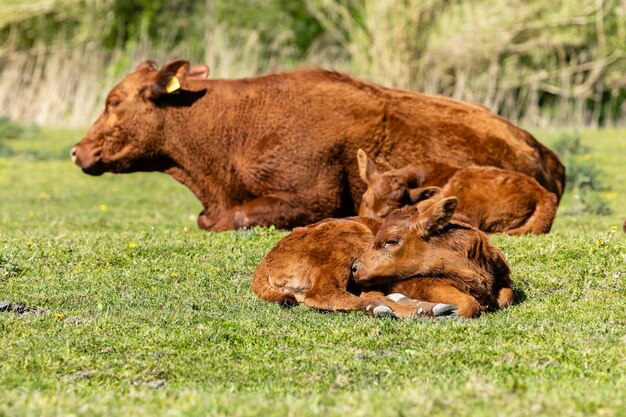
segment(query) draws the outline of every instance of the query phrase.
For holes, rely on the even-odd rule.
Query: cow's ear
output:
[[[159,72],[155,83],[152,85],[148,94],[150,99],[155,99],[165,94],[170,94],[177,93],[180,89],[182,84],[185,80],[189,71],[190,63],[186,60],[179,59],[166,64]]]
[[[411,204],[415,204],[420,202],[431,198],[440,199],[443,197],[441,188],[434,186],[425,187],[415,188],[409,189],[409,196]]]
[[[194,65],[190,67],[189,71],[187,74],[187,78],[190,79],[200,79],[200,80],[209,78],[210,73],[210,69],[207,65],[201,64],[197,64],[199,65]]]
[[[457,197],[447,197],[436,202],[420,215],[420,222],[423,226],[425,235],[432,235],[441,232],[450,222],[455,212],[457,205]]]
[[[368,158],[367,154],[362,149],[358,149],[357,155],[357,159],[359,170],[360,177],[365,183],[369,184],[373,175],[378,171],[374,162]]]
[[[147,60],[140,63],[139,63],[135,69],[135,71],[155,70],[159,69],[158,68],[157,64],[153,61],[151,60]]]

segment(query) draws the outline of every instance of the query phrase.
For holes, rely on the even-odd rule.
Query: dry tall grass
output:
[[[48,125],[79,127],[87,125],[101,112],[105,96],[120,78],[142,60],[151,59],[163,63],[176,57],[202,56],[199,60],[210,65],[212,77],[240,77],[258,74],[269,68],[279,68],[278,58],[268,64],[261,59],[266,48],[260,44],[257,34],[251,33],[245,43],[236,46],[231,43],[223,27],[218,26],[207,32],[204,51],[193,50],[183,45],[155,45],[148,41],[142,41],[130,51],[122,50],[105,51],[91,42],[35,48],[25,51],[11,51],[0,58],[0,115],[5,115],[14,119]]]
[[[431,0],[414,1],[394,0],[368,0],[350,3],[327,0],[317,0],[310,3],[311,10],[346,52],[348,62],[345,68],[353,73],[386,84],[434,94],[441,94],[468,101],[481,103],[509,118],[532,125],[569,124],[596,126],[602,121],[606,125],[616,124],[620,116],[626,116],[626,109],[612,114],[604,113],[605,119],[601,120],[601,105],[617,108],[626,95],[626,1],[600,0],[537,2],[513,2],[506,0],[469,1]],[[362,4],[361,16],[357,17],[348,10]]]
[[[89,123],[101,109],[104,95],[120,77],[140,61],[149,58],[161,62],[180,56],[207,63],[212,68],[212,77],[232,77],[247,76],[297,65],[335,68],[386,85],[434,94],[441,94],[485,105],[512,120],[533,126],[564,125],[615,125],[626,115],[623,101],[626,95],[626,0],[569,0],[514,2],[503,0],[310,0],[306,6],[326,30],[302,62],[293,62],[289,44],[290,33],[276,34],[273,44],[263,44],[255,31],[250,32],[238,42],[234,42],[225,26],[214,23],[207,13],[203,42],[175,43],[165,40],[155,42],[144,40],[123,49],[103,50],[88,35],[52,45],[40,45],[25,51],[12,49],[10,39],[0,43],[0,113],[16,119],[54,125],[83,126]],[[50,6],[53,2],[31,0],[21,11]],[[104,21],[93,26],[92,33],[103,29]],[[63,0],[67,5],[76,0]]]

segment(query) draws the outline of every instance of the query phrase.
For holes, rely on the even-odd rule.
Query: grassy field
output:
[[[519,238],[493,237],[510,262],[516,291],[522,301],[518,306],[473,320],[403,321],[370,318],[360,314],[325,314],[299,306],[288,310],[256,300],[250,288],[251,272],[266,253],[286,233],[268,228],[217,234],[197,231],[194,220],[201,207],[189,191],[170,178],[159,173],[89,177],[72,165],[66,154],[83,132],[44,130],[38,138],[9,141],[9,149],[0,160],[0,300],[27,307],[25,311],[0,312],[0,416],[120,416],[124,415],[195,416],[421,415],[436,416],[622,416],[626,415],[626,239],[620,228],[626,216],[626,130],[581,131],[582,143],[590,148],[583,160],[601,169],[607,189],[598,193],[614,210],[607,217],[583,213],[575,190],[565,196],[551,234]],[[547,144],[555,143],[563,132],[534,132]]]

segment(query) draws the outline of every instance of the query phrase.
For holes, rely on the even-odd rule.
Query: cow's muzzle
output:
[[[73,147],[70,151],[70,157],[73,162],[82,169],[83,172],[92,175],[100,175],[105,172],[103,164],[101,162],[101,150],[97,149],[92,151],[85,151],[79,144]]]

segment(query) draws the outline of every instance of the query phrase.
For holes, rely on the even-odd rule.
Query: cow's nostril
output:
[[[74,161],[76,160],[76,156],[77,152],[76,147],[73,147],[70,151],[70,156],[73,162]]]

